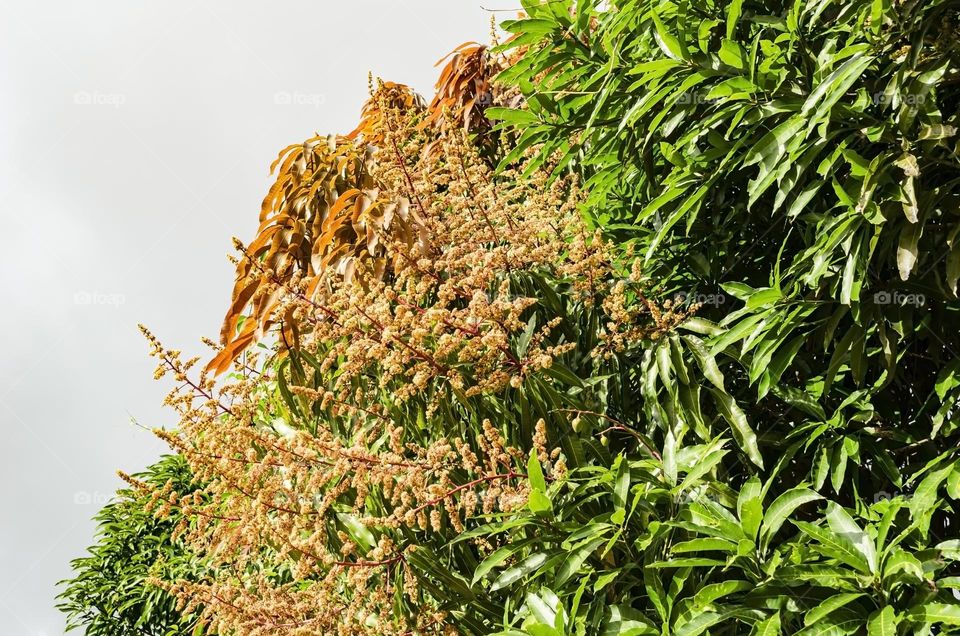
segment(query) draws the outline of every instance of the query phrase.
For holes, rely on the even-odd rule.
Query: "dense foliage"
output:
[[[960,3],[942,0],[760,1],[524,0],[526,15],[503,26],[514,35],[496,52],[466,46],[443,73],[445,87],[429,106],[400,85],[381,83],[354,134],[285,149],[254,243],[243,248],[222,350],[201,374],[150,336],[161,374],[173,374],[179,387],[168,401],[182,416],[177,434],[162,433],[206,487],[162,496],[177,534],[207,566],[194,577],[159,571],[153,582],[202,614],[203,624],[224,634],[486,634],[524,635],[960,634],[960,534],[957,530],[960,371],[957,281],[960,270],[960,159],[957,155]],[[250,345],[268,333],[279,342],[255,355]],[[229,382],[210,375],[232,366]],[[497,85],[485,74],[504,66]]]
[[[827,424],[822,440],[806,458],[832,457],[790,468],[820,484],[834,466],[835,491],[843,495],[900,490],[899,467],[920,468],[956,444],[957,276],[960,271],[958,179],[960,168],[955,150],[958,55],[953,2],[822,2],[783,3],[721,2],[716,3],[622,2],[616,11],[597,11],[588,3],[556,2],[528,7],[533,18],[507,25],[521,34],[512,44],[528,46],[522,60],[505,74],[526,92],[527,110],[499,112],[505,120],[524,123],[516,153],[535,143],[563,157],[556,169],[570,166],[586,174],[595,221],[643,253],[648,274],[668,293],[706,302],[699,315],[720,319],[727,333],[709,342],[736,397],[754,405],[753,419],[764,423],[761,440],[786,450],[793,447],[783,442],[801,417]],[[855,447],[858,462],[875,468],[844,479],[842,469]],[[872,442],[873,431],[889,443]]]
[[[175,515],[161,520],[153,513],[156,503],[154,493],[166,488],[186,495],[197,488],[187,463],[182,456],[166,456],[137,477],[149,490],[141,488],[121,490],[94,518],[98,524],[97,541],[89,550],[89,555],[72,561],[73,578],[61,584],[65,586],[59,596],[59,607],[68,617],[67,630],[82,629],[91,636],[166,636],[170,634],[192,633],[197,636],[206,633],[193,615],[178,612],[176,599],[158,587],[146,585],[150,576],[194,578],[198,562],[172,535],[179,518]]]
[[[518,131],[518,143],[507,163],[533,145],[564,169],[582,173],[591,198],[585,210],[597,224],[644,255],[645,271],[663,293],[703,304],[699,314],[719,323],[699,326],[705,341],[687,353],[661,344],[643,373],[646,415],[634,425],[672,441],[691,431],[705,443],[714,427],[703,424],[718,413],[743,429],[737,439],[741,461],[718,460],[715,478],[741,491],[711,498],[714,522],[707,523],[699,500],[676,513],[658,510],[658,521],[679,524],[690,536],[667,531],[663,548],[705,532],[713,541],[682,545],[693,569],[649,584],[636,602],[667,622],[657,590],[673,584],[681,599],[723,582],[726,603],[702,621],[753,621],[741,613],[758,603],[780,612],[785,632],[825,629],[855,634],[869,620],[890,616],[902,632],[922,632],[933,621],[926,603],[954,603],[953,579],[937,580],[956,547],[955,499],[960,493],[957,459],[958,331],[956,285],[960,269],[957,135],[958,9],[956,2],[674,2],[618,1],[611,10],[591,2],[524,3],[529,18],[506,24],[525,54],[502,78],[514,82],[526,98],[526,108],[495,113]],[[785,528],[743,554],[742,535],[755,542],[758,526],[741,515],[762,478],[761,502],[781,511],[823,496],[826,525],[812,525],[814,505],[804,506],[806,520]],[[866,531],[857,563],[823,548],[825,540]],[[704,557],[729,565],[751,560],[757,578],[736,591],[730,570],[713,567]],[[913,576],[894,580],[884,569],[900,563],[900,550],[920,551]],[[689,360],[701,363],[706,383],[687,381]],[[956,624],[956,605],[943,608],[945,623]],[[863,518],[858,529],[843,510]],[[735,523],[720,532],[716,518]]]

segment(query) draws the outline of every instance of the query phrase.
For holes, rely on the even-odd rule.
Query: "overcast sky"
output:
[[[153,364],[135,324],[145,322],[168,346],[202,354],[201,336],[216,337],[233,281],[227,257],[234,234],[248,241],[256,228],[260,202],[269,183],[268,166],[282,147],[318,133],[352,130],[367,92],[367,72],[411,85],[429,98],[441,56],[466,40],[488,40],[489,16],[478,0],[220,1],[53,0],[17,3],[1,0],[0,11],[0,383],[0,635],[49,636],[63,634],[64,621],[54,608],[55,582],[70,575],[68,562],[92,542],[92,516],[119,484],[115,470],[139,471],[166,450],[156,439],[130,423],[131,416],[147,427],[174,425],[175,419],[159,405],[169,386],[152,381]],[[520,2],[491,0],[487,8],[514,9]]]

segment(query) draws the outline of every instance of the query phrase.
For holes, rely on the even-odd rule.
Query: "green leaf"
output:
[[[665,435],[664,446],[662,454],[663,461],[662,462],[664,477],[670,487],[676,484],[678,471],[677,467],[676,450],[677,444],[672,429],[668,427]]]
[[[556,21],[548,19],[522,19],[518,20],[510,20],[504,21],[501,25],[504,30],[512,33],[544,35],[552,32],[557,29],[558,25]]]
[[[949,497],[954,500],[960,499],[960,464],[955,464],[950,474],[947,479],[947,492]]]
[[[843,98],[847,91],[859,78],[862,73],[873,61],[873,57],[864,53],[860,53],[851,57],[821,82],[808,97],[803,105],[801,114],[810,117],[811,127],[818,121],[839,101]]]
[[[724,565],[724,561],[714,559],[702,558],[686,558],[682,559],[672,559],[669,561],[663,561],[651,563],[646,567],[657,569],[675,569],[691,567],[711,567]]]
[[[832,596],[826,599],[815,608],[811,610],[804,615],[804,626],[811,626],[832,615],[840,608],[865,595],[861,592],[855,593],[845,593]]]
[[[748,297],[746,304],[747,309],[754,309],[766,306],[774,303],[782,298],[782,292],[778,289],[774,288],[758,289]]]
[[[630,486],[630,472],[629,463],[624,455],[619,455],[615,461],[613,467],[613,471],[615,476],[614,489],[614,507],[618,509],[622,508],[626,508]]]
[[[957,133],[957,128],[953,126],[941,124],[934,124],[930,125],[923,125],[920,130],[918,137],[919,140],[936,140],[948,138],[955,136]]]
[[[694,598],[690,609],[700,609],[705,608],[713,604],[716,600],[738,592],[742,592],[751,590],[755,588],[755,584],[742,580],[728,580],[717,583],[706,585],[698,590]]]
[[[740,44],[730,39],[725,39],[722,44],[719,52],[719,56],[722,62],[739,70],[745,70],[747,65],[747,53]]]
[[[819,586],[837,589],[844,589],[850,587],[850,582],[856,580],[858,573],[845,567],[822,565],[799,565],[782,567],[778,571],[778,576],[785,581],[800,581],[812,583]]]
[[[951,464],[927,475],[916,488],[913,495],[910,500],[909,506],[914,520],[918,520],[936,507],[940,487],[955,469],[954,465]]]
[[[655,25],[655,38],[662,51],[670,58],[677,60],[686,58],[686,52],[680,41],[676,37],[670,33],[656,12],[650,12]]]
[[[898,574],[905,574],[913,578],[918,582],[923,581],[925,577],[922,564],[918,559],[901,548],[897,547],[884,561],[883,578],[888,579]]]
[[[714,386],[722,391],[724,390],[724,378],[713,354],[707,349],[702,340],[692,335],[685,335],[681,337],[687,344],[703,374]]]
[[[555,359],[552,364],[543,371],[547,374],[565,385],[580,388],[585,386],[583,380],[567,367]]]
[[[531,449],[528,461],[528,477],[530,484],[533,489],[537,489],[543,492],[547,491],[547,487],[543,471],[535,449]]]
[[[530,491],[528,498],[528,507],[533,513],[539,516],[549,516],[553,511],[552,503],[549,497],[540,489],[535,488]]]
[[[661,633],[653,625],[646,616],[626,605],[613,605],[607,607],[604,628],[600,632],[600,636],[655,636]]]
[[[773,386],[772,393],[789,404],[791,406],[815,418],[820,421],[827,420],[826,414],[819,402],[806,392],[792,387],[784,386]]]
[[[749,539],[756,540],[763,519],[763,493],[759,477],[753,476],[742,486],[737,503],[737,513],[741,521],[744,532]]]
[[[489,107],[484,112],[485,116],[492,121],[503,121],[510,124],[518,126],[528,126],[539,122],[538,116],[529,110],[498,107]]]
[[[756,466],[763,468],[763,459],[758,447],[756,434],[749,425],[746,416],[731,396],[715,388],[709,388],[724,419],[731,425],[734,438],[739,446]]]
[[[867,622],[867,630],[868,636],[897,636],[897,626],[898,622],[895,610],[892,606],[887,605],[880,610],[873,612]]]
[[[529,556],[519,564],[504,571],[494,582],[490,589],[491,592],[507,587],[533,572],[545,564],[548,559],[548,555],[542,552],[538,552]]]
[[[697,636],[704,633],[711,627],[719,623],[727,617],[717,612],[708,611],[702,612],[673,632],[674,636]]]
[[[407,562],[416,569],[426,573],[435,578],[443,587],[445,594],[462,602],[474,599],[474,594],[467,580],[457,572],[448,568],[432,549],[424,545],[418,545],[415,550],[409,551],[406,556]]]
[[[768,172],[778,167],[787,149],[787,142],[795,141],[806,123],[804,119],[797,115],[788,119],[766,134],[749,152],[744,159],[742,166],[747,167],[760,163],[763,167],[758,180]]]
[[[922,224],[918,223],[916,224],[908,224],[904,226],[901,232],[897,249],[897,264],[901,280],[906,281],[908,280],[912,271],[916,264],[918,256],[918,244],[923,228]]]
[[[714,322],[695,316],[689,318],[680,325],[680,328],[686,329],[702,335],[715,336],[722,334],[726,331]]]
[[[956,626],[960,625],[960,604],[928,603],[912,609],[909,614],[911,619],[934,624],[941,623],[947,625]]]
[[[732,0],[729,4],[726,22],[726,38],[733,39],[736,29],[737,24],[741,16],[743,0]]]
[[[866,534],[847,512],[838,504],[831,502],[828,507],[828,511],[826,516],[829,527],[836,535],[846,538],[863,557],[869,567],[869,571],[873,574],[877,574],[878,564],[876,549],[872,538]]]
[[[751,632],[751,636],[779,636],[781,624],[781,617],[779,612],[775,612],[774,614],[762,621],[755,624]]]
[[[692,552],[711,551],[735,552],[737,548],[737,544],[729,540],[717,538],[699,538],[681,542],[676,544],[670,548],[671,554],[679,554]]]
[[[475,571],[471,582],[471,586],[475,585],[478,581],[488,574],[492,569],[498,566],[515,554],[525,548],[532,543],[532,539],[509,544],[499,548],[484,559],[480,564]]]
[[[836,559],[842,563],[846,564],[863,573],[871,574],[870,566],[861,552],[850,539],[836,534],[828,529],[806,522],[791,520],[802,532],[818,542],[817,547],[825,555]]]
[[[598,537],[568,554],[558,570],[554,582],[555,589],[558,589],[575,574],[576,574],[587,559],[598,547],[606,541],[606,537]]]
[[[764,549],[789,516],[799,507],[803,504],[822,499],[819,494],[806,488],[796,487],[783,493],[771,504],[764,516],[761,533],[762,545]]]
[[[679,492],[684,492],[695,487],[703,482],[702,477],[713,470],[720,462],[727,453],[727,450],[717,450],[712,452],[707,453],[705,457],[695,463],[686,474],[678,489]]]

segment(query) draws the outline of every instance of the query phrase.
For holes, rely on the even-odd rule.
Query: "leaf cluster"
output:
[[[95,544],[89,548],[88,555],[71,561],[72,578],[58,583],[63,588],[58,597],[58,608],[67,615],[67,630],[81,629],[90,636],[165,636],[184,634],[199,636],[208,633],[194,612],[181,612],[176,599],[160,588],[150,584],[150,578],[196,578],[202,571],[201,562],[179,541],[174,538],[174,529],[182,519],[175,513],[166,519],[158,519],[150,509],[150,491],[129,487],[121,490],[95,517],[98,526]],[[169,454],[135,477],[149,487],[162,488],[168,484],[185,495],[199,488],[183,456]]]

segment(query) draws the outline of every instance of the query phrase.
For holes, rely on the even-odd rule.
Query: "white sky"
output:
[[[159,407],[168,385],[152,381],[153,364],[135,324],[144,322],[169,346],[201,354],[200,336],[216,337],[232,284],[232,269],[226,258],[233,234],[249,241],[256,227],[260,201],[269,183],[268,166],[282,147],[320,133],[352,130],[367,92],[367,72],[412,85],[429,98],[440,57],[466,40],[488,40],[489,15],[476,0],[294,0],[274,1],[122,0],[19,2],[0,0],[0,401],[0,635],[51,636],[63,633],[63,619],[54,608],[55,582],[70,575],[68,562],[92,542],[92,515],[119,485],[115,470],[140,471],[166,449],[149,434],[129,423],[131,415],[147,427],[174,425],[172,414]],[[489,0],[491,9],[516,9],[517,0]]]

